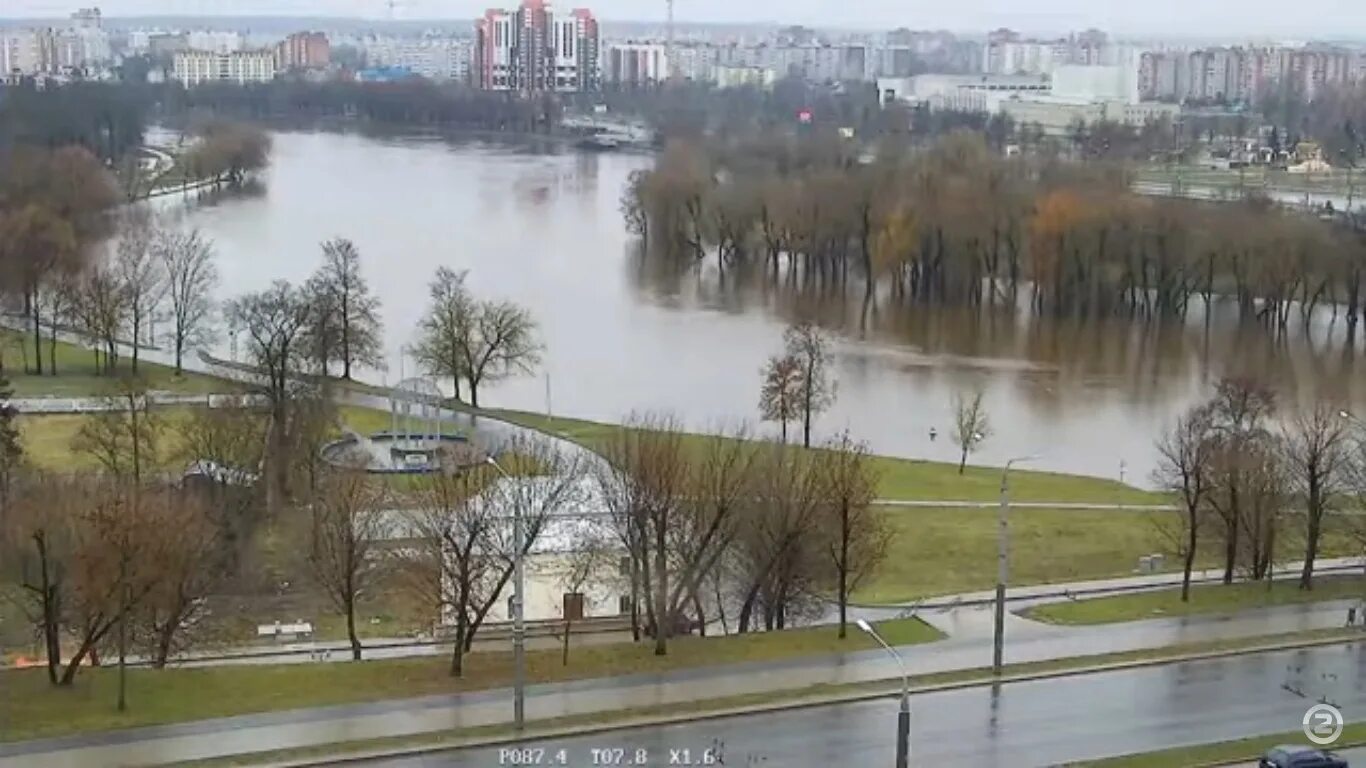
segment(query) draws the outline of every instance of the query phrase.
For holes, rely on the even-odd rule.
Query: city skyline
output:
[[[1293,37],[1326,36],[1337,38],[1366,36],[1366,16],[1352,0],[1307,0],[1296,5],[1296,13],[1289,18],[1268,0],[1211,0],[1196,4],[1174,0],[1154,0],[1144,4],[1098,3],[1081,0],[1035,0],[1026,11],[1007,0],[969,0],[952,4],[932,3],[925,0],[869,0],[836,6],[822,0],[788,0],[780,4],[738,4],[715,0],[688,0],[679,3],[675,11],[680,22],[801,24],[852,29],[888,29],[898,27],[982,31],[1003,26],[1031,33],[1059,33],[1093,26],[1120,34],[1178,37],[1215,36]],[[385,0],[106,0],[97,4],[108,18],[144,16],[306,16],[386,20],[391,12]],[[477,18],[491,5],[487,0],[395,0],[394,19],[446,21]],[[663,21],[664,2],[642,4],[633,0],[602,0],[591,4],[599,18],[609,21]],[[84,3],[60,0],[10,0],[2,19],[64,18]],[[576,7],[585,3],[569,2],[565,7]]]

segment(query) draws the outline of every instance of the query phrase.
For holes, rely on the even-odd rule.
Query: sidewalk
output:
[[[188,761],[271,750],[505,723],[511,719],[511,690],[499,690],[244,716],[172,725],[0,745],[0,768],[41,765],[50,768]],[[532,720],[794,689],[820,684],[844,684],[891,679],[899,675],[896,665],[880,649],[778,662],[757,662],[673,672],[530,686],[527,693],[527,717]],[[1112,626],[1072,628],[1033,624],[1028,632],[1007,630],[1006,663],[1029,662],[1157,648],[1173,645],[1340,627],[1347,602],[1284,606],[1225,617],[1150,620]],[[963,636],[902,650],[912,675],[989,667],[992,651],[991,637]]]
[[[1012,587],[1008,589],[1007,600],[1012,603],[1053,601],[1081,597],[1091,597],[1175,587],[1180,587],[1184,575],[1178,571],[1062,583]],[[889,611],[918,606],[923,609],[959,607],[993,603],[995,599],[995,590],[984,590],[893,605],[865,604],[853,604],[862,609]],[[1342,558],[1322,558],[1315,561],[1315,574],[1348,572],[1354,569],[1366,569],[1366,559],[1354,557]],[[1191,584],[1205,584],[1222,582],[1223,568],[1212,568],[1192,571]],[[1302,560],[1284,564],[1272,575],[1275,580],[1298,578],[1303,566]],[[1235,581],[1245,581],[1244,577],[1235,575]]]

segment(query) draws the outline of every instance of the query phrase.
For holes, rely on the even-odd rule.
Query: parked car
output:
[[[1329,752],[1302,745],[1282,745],[1268,750],[1259,761],[1259,768],[1349,768],[1347,761]]]

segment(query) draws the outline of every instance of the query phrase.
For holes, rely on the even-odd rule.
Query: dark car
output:
[[[1260,768],[1348,768],[1348,762],[1330,752],[1322,751],[1308,746],[1284,745],[1268,750],[1259,761]]]

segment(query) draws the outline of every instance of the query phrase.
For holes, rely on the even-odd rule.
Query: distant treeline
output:
[[[21,144],[53,150],[64,147],[80,146],[107,164],[112,163],[141,145],[151,110],[157,98],[157,90],[151,86],[95,83],[75,83],[40,90],[30,84],[0,88],[0,156]]]
[[[772,280],[829,290],[861,282],[870,301],[884,292],[897,302],[956,304],[1009,303],[1024,295],[1037,313],[1185,316],[1192,305],[1231,296],[1244,316],[1283,329],[1295,308],[1307,315],[1322,303],[1344,304],[1350,328],[1360,320],[1366,247],[1358,233],[1259,201],[1222,204],[1142,197],[1131,192],[1129,175],[1115,165],[1063,162],[1046,158],[1003,158],[989,150],[980,135],[962,131],[921,152],[886,144],[874,158],[835,136],[739,142],[674,142],[653,169],[635,174],[622,202],[626,221],[654,257],[692,263],[715,259],[723,270],[745,265]]]
[[[205,84],[188,89],[169,85],[163,92],[162,109],[170,117],[212,115],[237,120],[314,119],[344,118],[422,127],[454,127],[494,131],[525,132],[546,131],[560,120],[562,106],[554,98],[522,99],[509,94],[486,92],[455,84],[439,84],[416,78],[402,81],[364,83],[341,81],[318,83],[284,80],[242,86],[230,84]]]

